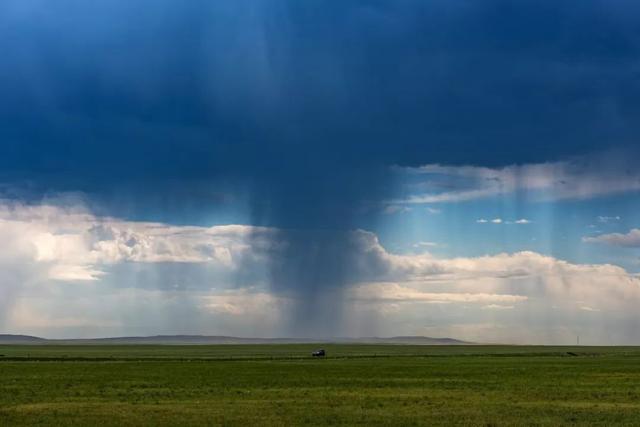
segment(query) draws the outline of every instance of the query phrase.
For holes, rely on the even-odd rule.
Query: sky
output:
[[[59,338],[170,334],[231,335],[249,337],[346,337],[420,335],[482,342],[554,344],[601,344],[640,344],[640,168],[640,26],[636,25],[640,4],[632,0],[537,1],[407,0],[286,0],[154,1],[4,0],[0,10],[0,332]]]

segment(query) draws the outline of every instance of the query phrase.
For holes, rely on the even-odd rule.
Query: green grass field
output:
[[[311,359],[309,352],[319,346],[307,345],[134,346],[0,346],[0,425],[107,425],[238,425],[551,425],[640,425],[640,347],[558,347],[323,345],[329,356],[324,359]]]

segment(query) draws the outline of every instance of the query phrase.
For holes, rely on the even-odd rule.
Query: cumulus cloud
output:
[[[533,221],[523,218],[520,219],[515,221],[515,224],[529,224]]]
[[[122,286],[137,276],[130,271],[114,285],[110,281],[113,270],[121,265],[154,264],[159,268],[171,264],[207,264],[219,274],[213,280],[220,281],[221,274],[234,275],[241,264],[259,263],[261,255],[271,244],[267,236],[274,231],[265,228],[236,225],[209,227],[174,226],[158,223],[126,221],[96,216],[81,206],[30,205],[7,201],[0,201],[0,279],[0,326],[11,318],[14,305],[25,295],[37,296],[55,289],[65,289],[65,296],[54,293],[50,300],[63,304],[60,299],[76,297],[80,291],[67,289],[61,285],[69,283],[86,286],[95,283],[105,288]],[[140,287],[157,286],[157,275],[142,277],[135,285]],[[252,245],[246,244],[250,233]],[[186,276],[195,270],[189,267]]]
[[[305,233],[284,230],[236,225],[205,227],[182,226],[99,217],[80,207],[33,206],[5,203],[0,206],[0,292],[1,324],[13,331],[88,335],[120,333],[208,332],[245,334],[286,334],[287,313],[295,309],[299,301],[289,286],[269,286],[267,263],[279,258],[286,263],[288,239],[303,241]],[[318,312],[326,312],[336,298],[344,298],[344,333],[358,334],[363,325],[375,325],[379,316],[386,318],[381,330],[393,334],[417,334],[422,323],[435,321],[432,313],[436,310],[443,325],[464,320],[480,323],[506,316],[522,316],[513,326],[514,337],[526,321],[539,332],[546,327],[542,319],[551,319],[569,329],[576,327],[587,306],[604,314],[615,313],[623,331],[635,314],[640,298],[640,279],[617,266],[605,264],[576,264],[528,251],[471,257],[440,258],[428,252],[397,254],[388,251],[373,232],[356,230],[343,232],[340,256],[348,259],[349,270],[342,275],[345,289],[331,294],[332,283],[317,283],[327,291],[317,295]],[[635,329],[629,328],[623,337],[633,337]],[[228,279],[242,275],[241,282]],[[330,280],[331,274],[318,278]]]
[[[437,325],[429,329],[430,333],[449,334],[465,339],[523,343],[564,343],[573,342],[577,330],[592,343],[618,343],[640,342],[640,335],[636,331],[637,305],[640,301],[640,278],[615,265],[605,264],[575,264],[530,251],[482,256],[444,259],[425,254],[407,256],[390,254],[380,249],[378,253],[380,264],[387,264],[386,277],[394,277],[393,281],[378,282],[371,280],[353,287],[352,297],[354,305],[360,309],[383,314],[386,322],[395,322],[387,330],[418,334],[422,329],[412,325]],[[486,324],[490,319],[493,323],[491,328],[474,331],[472,324]],[[464,330],[451,327],[461,320],[470,327]],[[596,311],[608,321],[592,316]]]
[[[360,285],[353,288],[352,292],[353,298],[359,301],[367,301],[390,302],[394,303],[403,302],[418,302],[444,304],[449,303],[512,303],[526,301],[529,297],[519,295],[476,293],[425,292],[411,287],[402,286],[396,283],[377,283],[379,284]]]
[[[452,166],[433,164],[416,167],[397,168],[395,169],[422,179],[421,183],[410,188],[410,194],[401,201],[405,203],[432,204],[458,202],[498,196],[519,192],[530,194],[536,198],[553,200],[562,199],[585,199],[610,194],[640,191],[640,172],[628,160],[618,156],[603,156],[578,158],[568,161],[504,166],[500,168],[492,168],[476,166]]]
[[[640,229],[631,229],[627,234],[617,233],[604,234],[593,237],[583,237],[583,241],[587,243],[600,243],[614,246],[632,248],[640,248]]]
[[[248,237],[265,236],[264,243],[268,244],[266,237],[274,231],[266,228],[237,225],[230,225],[210,227],[174,226],[159,223],[126,221],[110,218],[100,218],[78,208],[68,209],[60,207],[43,205],[33,206],[17,204],[6,204],[0,208],[0,235],[6,244],[4,249],[11,256],[22,256],[47,268],[49,279],[73,281],[96,280],[104,273],[101,269],[106,266],[125,262],[148,263],[211,263],[230,269],[237,267],[237,263],[250,249],[253,255],[258,254],[256,241],[252,248],[246,242]]]
[[[489,223],[496,224],[505,224],[509,225],[516,224],[518,225],[531,224],[532,222],[533,221],[523,218],[514,221],[508,220],[510,221],[506,221],[501,218],[495,218],[491,220],[483,219],[485,218],[481,218],[477,220],[476,219],[476,223],[483,224]]]

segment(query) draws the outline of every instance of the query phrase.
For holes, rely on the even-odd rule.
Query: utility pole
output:
[[[578,334],[577,336],[577,346],[581,345],[580,344],[580,338]]]

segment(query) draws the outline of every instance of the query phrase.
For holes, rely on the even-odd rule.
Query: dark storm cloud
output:
[[[327,190],[338,193],[369,185],[346,175],[367,173],[382,165],[445,162],[487,164],[539,161],[633,141],[638,132],[638,62],[640,35],[633,18],[640,6],[624,1],[547,2],[349,1],[329,4],[321,1],[191,2],[56,1],[3,1],[0,26],[2,53],[2,169],[5,180],[45,175],[56,176],[57,186],[104,190],[123,183],[138,182],[142,193],[149,190],[145,183],[162,181],[221,182],[233,177],[282,186],[302,174],[310,189],[297,184],[281,190],[287,196]]]

